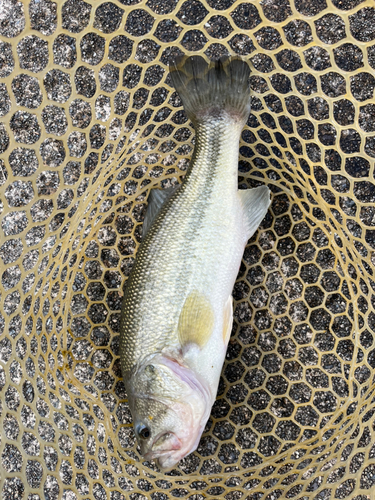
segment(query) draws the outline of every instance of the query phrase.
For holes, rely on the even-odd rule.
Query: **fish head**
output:
[[[200,436],[200,426],[193,418],[193,411],[189,403],[183,403],[172,401],[165,401],[161,402],[154,399],[146,398],[138,398],[135,405],[136,410],[134,415],[135,419],[135,432],[142,454],[146,460],[156,460],[160,468],[165,469],[169,469],[188,454],[195,450],[198,444]]]
[[[128,397],[133,418],[136,437],[142,454],[146,460],[155,460],[161,469],[170,469],[183,458],[194,451],[197,447],[202,433],[210,412],[212,402],[208,393],[197,381],[193,373],[177,364],[158,364],[152,363],[139,371],[136,383],[136,390]]]

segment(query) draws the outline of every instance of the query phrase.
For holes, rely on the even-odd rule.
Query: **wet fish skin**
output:
[[[188,116],[193,122],[196,132],[196,142],[190,166],[183,182],[165,202],[156,216],[139,248],[135,264],[127,283],[123,304],[120,329],[120,355],[123,375],[138,441],[144,458],[157,460],[160,467],[170,468],[197,447],[215,398],[233,319],[231,294],[246,243],[264,217],[270,202],[268,188],[262,187],[248,191],[238,191],[238,146],[241,132],[250,111],[249,93],[247,85],[249,70],[247,63],[236,58],[209,64],[200,57],[183,59],[171,69],[172,79],[181,97]]]

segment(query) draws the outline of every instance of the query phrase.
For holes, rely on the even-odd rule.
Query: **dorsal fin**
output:
[[[181,312],[178,325],[178,336],[182,349],[191,343],[197,344],[201,349],[207,343],[213,331],[214,323],[214,311],[208,299],[201,293],[197,291],[192,291],[187,298]]]
[[[163,189],[152,189],[148,198],[148,204],[146,213],[142,229],[142,236],[144,237],[164,204],[173,194],[179,187],[178,185]]]
[[[245,190],[240,190],[238,191],[244,210],[245,229],[246,233],[246,239],[249,239],[255,232],[265,216],[271,202],[270,197],[270,191],[268,187],[264,186],[261,186],[256,188]]]

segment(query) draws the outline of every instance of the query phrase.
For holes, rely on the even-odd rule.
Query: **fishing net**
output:
[[[0,294],[0,488],[2,500],[150,499],[165,500],[177,497],[193,499],[295,500],[371,499],[375,489],[374,344],[375,183],[373,160],[375,156],[375,41],[375,9],[372,0],[186,0],[115,0],[108,2],[69,0],[63,2],[0,0]],[[194,143],[194,130],[185,115],[168,76],[168,60],[179,53],[200,53],[212,59],[231,52],[251,60],[252,112],[241,137],[238,185],[244,189],[267,183],[272,192],[273,202],[260,230],[248,243],[234,291],[235,319],[217,398],[197,451],[168,474],[160,474],[153,463],[143,462],[137,450],[119,364],[119,318],[123,290],[139,245],[147,197],[151,187],[168,187],[182,181]]]

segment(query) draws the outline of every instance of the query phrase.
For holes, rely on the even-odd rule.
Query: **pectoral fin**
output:
[[[265,186],[261,186],[259,187],[247,190],[240,190],[238,191],[244,210],[244,214],[246,237],[247,240],[253,235],[266,214],[269,206],[271,202],[270,197],[270,190]]]
[[[152,189],[148,198],[148,204],[146,213],[142,229],[142,236],[144,237],[164,204],[173,194],[179,187],[179,185],[164,189]]]
[[[225,305],[223,313],[223,339],[225,346],[228,344],[230,337],[232,329],[233,321],[233,299],[230,295]]]
[[[195,343],[202,349],[209,339],[213,331],[214,323],[214,312],[208,299],[201,293],[197,291],[193,291],[189,295],[186,300],[180,315],[178,326],[178,335],[181,346],[184,347],[191,343]]]

